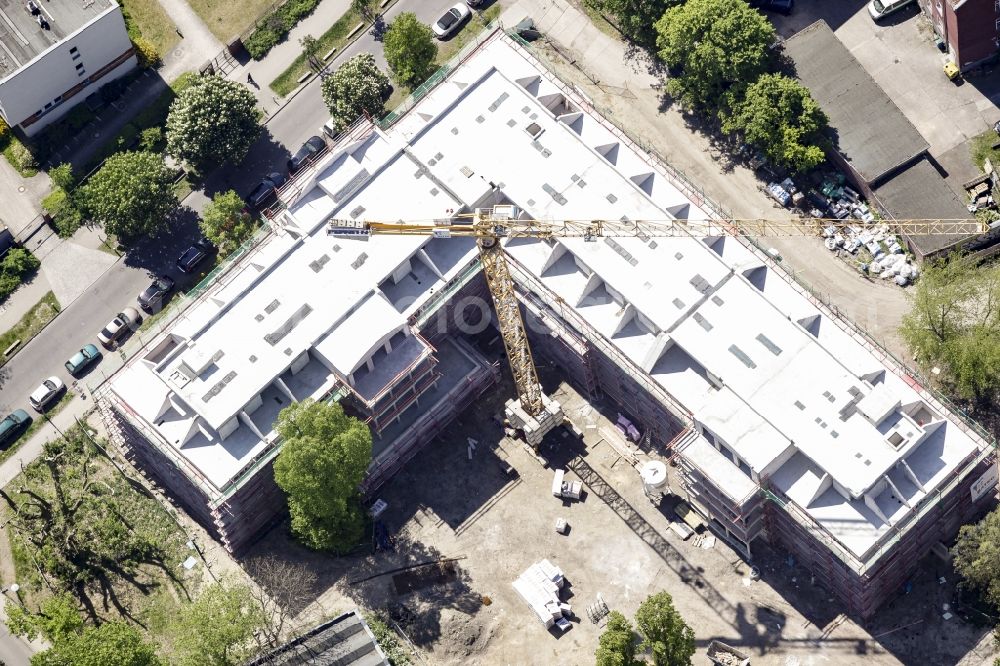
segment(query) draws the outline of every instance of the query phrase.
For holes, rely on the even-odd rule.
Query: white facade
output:
[[[95,16],[73,16],[86,21],[61,38],[46,33],[44,37],[58,40],[41,50],[44,45],[31,42],[39,37],[26,31],[40,29],[30,21],[25,25],[17,25],[9,20],[0,26],[0,46],[4,47],[4,66],[0,70],[9,72],[0,82],[0,112],[10,126],[20,126],[27,135],[33,135],[68,111],[100,86],[128,72],[138,64],[119,5],[112,3]],[[38,2],[43,8],[57,14],[52,19],[53,30],[56,25],[65,29],[73,26],[59,21],[59,4]],[[19,52],[12,48],[8,43],[23,47]]]

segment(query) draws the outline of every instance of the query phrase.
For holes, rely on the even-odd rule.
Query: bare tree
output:
[[[258,638],[261,643],[271,647],[280,644],[286,634],[294,632],[299,628],[292,620],[315,598],[314,589],[317,578],[316,574],[304,565],[287,561],[271,555],[251,559],[246,566],[246,571],[257,584],[253,589],[253,597],[270,621]]]

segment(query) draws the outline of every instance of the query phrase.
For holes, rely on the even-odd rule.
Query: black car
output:
[[[260,209],[275,196],[275,190],[283,185],[287,181],[286,177],[276,171],[265,177],[251,193],[247,196],[246,201],[249,206],[254,209]]]
[[[751,7],[770,11],[784,15],[791,15],[794,4],[794,0],[748,0]]]
[[[308,159],[320,151],[325,148],[326,144],[320,136],[312,136],[306,141],[287,163],[289,174],[293,174],[303,167]]]
[[[137,297],[138,304],[145,310],[150,312],[161,306],[166,297],[174,287],[175,284],[173,279],[167,276],[161,276],[154,279],[152,283]]]
[[[182,272],[187,273],[193,272],[197,265],[203,260],[213,251],[214,247],[207,239],[201,239],[187,249],[177,260],[177,266]]]

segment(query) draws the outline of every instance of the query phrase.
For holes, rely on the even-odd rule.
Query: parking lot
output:
[[[786,38],[817,20],[824,19],[839,38],[931,145],[930,152],[947,174],[949,184],[962,195],[961,184],[979,174],[969,158],[968,139],[990,128],[1000,117],[996,102],[1000,100],[1000,68],[968,75],[958,84],[949,81],[941,70],[947,57],[935,47],[931,20],[921,13],[916,3],[877,23],[868,15],[864,0],[841,0],[837,2],[818,0],[798,0],[792,16],[771,16],[780,35]]]
[[[614,406],[587,403],[570,386],[547,381],[569,417],[584,434],[583,442],[560,430],[540,449],[550,468],[543,467],[520,443],[504,438],[494,419],[511,387],[486,395],[378,493],[390,505],[383,517],[396,551],[342,558],[318,556],[293,545],[280,527],[263,540],[253,555],[270,553],[306,563],[320,575],[318,602],[306,611],[317,616],[356,606],[387,609],[429,664],[591,664],[601,628],[588,621],[586,609],[600,594],[610,607],[631,616],[648,595],[666,589],[697,637],[697,664],[709,664],[704,652],[714,638],[752,653],[754,665],[957,663],[989,630],[940,620],[940,604],[954,588],[939,584],[933,562],[914,579],[911,595],[891,604],[867,630],[841,615],[830,594],[805,570],[762,542],[754,543],[754,563],[763,573],[760,581],[749,580],[750,565],[720,540],[707,550],[669,530],[674,497],[656,509],[644,496],[637,472],[618,454],[625,442],[614,442]],[[561,598],[573,606],[573,626],[565,634],[545,629],[510,584],[523,570],[544,557],[563,569],[569,585]],[[568,468],[567,478],[584,480],[584,494],[578,503],[553,498],[551,484],[554,467]],[[441,559],[452,560],[441,567],[400,568]],[[568,535],[557,534],[553,527],[558,517],[569,522]],[[516,478],[503,473],[506,463],[517,469]],[[477,441],[470,458],[468,437]]]

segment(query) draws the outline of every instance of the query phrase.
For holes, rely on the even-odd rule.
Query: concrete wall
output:
[[[137,63],[120,8],[114,5],[98,17],[40,55],[0,83],[0,110],[11,126],[20,125],[27,135],[32,135],[67,112],[97,88],[94,84],[101,85],[121,76],[135,67]],[[76,47],[77,53],[70,53]]]

